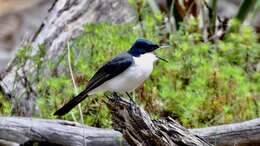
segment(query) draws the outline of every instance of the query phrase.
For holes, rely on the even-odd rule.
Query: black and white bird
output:
[[[73,108],[83,100],[90,95],[100,92],[104,92],[108,91],[116,94],[116,92],[123,92],[127,93],[133,91],[143,83],[150,75],[153,69],[153,63],[159,59],[166,61],[153,53],[156,49],[160,48],[160,46],[149,41],[144,39],[138,39],[127,52],[121,54],[117,56],[110,61],[103,65],[94,75],[90,80],[88,84],[85,89],[61,108],[54,113],[54,115],[62,116],[69,112]]]

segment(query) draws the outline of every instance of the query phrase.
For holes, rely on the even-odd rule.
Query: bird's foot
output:
[[[114,99],[116,102],[120,100],[122,98],[115,92],[113,92],[113,95]]]
[[[105,93],[104,95],[107,99],[112,100],[112,99],[109,95]]]
[[[131,104],[136,105],[136,104],[131,95],[127,92],[126,93],[128,97],[129,97],[130,101]]]

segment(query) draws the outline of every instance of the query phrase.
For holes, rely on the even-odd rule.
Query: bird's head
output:
[[[152,42],[148,40],[142,39],[137,39],[135,43],[132,46],[128,52],[132,55],[137,57],[143,54],[152,52],[153,51],[159,48],[159,45],[155,44]]]
[[[142,39],[137,39],[128,52],[129,53],[134,56],[137,57],[146,53],[150,53],[154,51],[159,48],[160,48],[160,46],[148,40]],[[159,59],[167,62],[168,61],[158,56],[156,56],[158,60]]]

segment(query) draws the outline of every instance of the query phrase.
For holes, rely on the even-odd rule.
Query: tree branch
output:
[[[0,139],[8,141],[15,142],[21,144],[31,141],[42,142],[60,145],[73,146],[84,146],[88,145],[95,146],[101,146],[106,145],[113,146],[117,146],[121,144],[126,145],[126,142],[122,139],[122,135],[116,131],[104,129],[85,126],[75,122],[66,121],[58,120],[48,120],[28,118],[16,117],[0,117]]]
[[[172,119],[168,117],[157,120],[152,120],[146,112],[141,108],[123,99],[108,99],[107,104],[112,113],[113,128],[116,130],[121,131],[120,132],[98,128],[89,127],[73,122],[58,120],[49,120],[15,117],[0,117],[0,140],[15,142],[21,144],[32,141],[48,143],[68,146],[83,145],[85,140],[86,145],[98,146],[105,145],[113,146],[122,145],[128,145],[127,142],[131,145],[136,145],[145,146],[149,145],[158,146],[178,146],[182,145],[191,146],[206,146],[210,145],[221,146],[260,146],[260,118],[240,123],[217,126],[205,128],[191,129],[188,130],[183,127]]]
[[[183,145],[192,146],[211,146],[211,144],[207,142],[202,138],[192,133],[170,118],[165,118],[158,120],[152,121],[149,115],[141,108],[132,103],[130,103],[124,99],[115,97],[114,99],[111,98],[107,103],[108,107],[111,111],[112,115],[113,127],[116,130],[121,132],[130,145],[134,146],[138,145],[143,146],[179,146]]]
[[[231,124],[216,126],[205,128],[191,129],[191,131],[203,137],[211,143],[218,146],[259,146],[260,144],[260,118],[240,123]]]

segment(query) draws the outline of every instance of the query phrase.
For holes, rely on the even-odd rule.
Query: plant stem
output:
[[[209,13],[210,19],[209,17],[210,21],[210,34],[211,36],[215,34],[216,21],[217,13],[217,0],[211,0],[210,7],[211,9]]]
[[[74,88],[74,93],[77,94],[78,94],[77,86],[75,80],[73,73],[72,67],[71,66],[70,51],[70,46],[68,41],[67,45],[68,53],[68,62],[70,74],[73,84]],[[80,114],[81,123],[84,124],[83,116],[80,102],[78,105],[78,107]],[[75,116],[73,115],[72,115],[73,117]]]
[[[233,32],[238,32],[241,24],[242,24],[248,15],[250,11],[254,10],[254,7],[256,3],[256,0],[244,0],[240,6],[240,7],[236,16],[228,31],[228,33]]]
[[[239,20],[241,24],[242,23],[243,23],[249,13],[249,12],[253,10],[256,3],[256,0],[244,0],[241,5],[237,14],[235,18]]]
[[[77,94],[78,94],[77,86],[75,80],[73,73],[72,67],[71,66],[70,51],[70,46],[68,41],[67,45],[68,55],[68,62],[70,74],[73,84],[74,88],[74,93]],[[81,124],[84,125],[83,113],[82,112],[81,104],[79,102],[78,107],[80,114]],[[86,146],[85,135],[85,129],[82,125],[83,133],[83,142],[84,146]],[[72,112],[72,117],[76,118],[75,117],[74,114]]]

